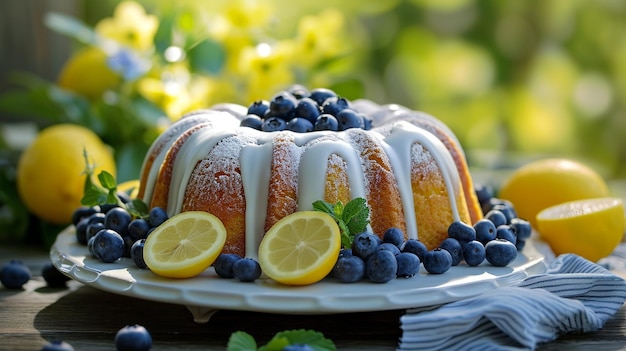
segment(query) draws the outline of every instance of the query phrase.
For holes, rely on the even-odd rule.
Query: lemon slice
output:
[[[611,254],[622,239],[625,227],[625,219],[623,201],[618,198],[609,198],[605,197],[567,202],[547,208],[538,213],[536,217],[537,227],[540,237],[548,243],[556,255],[567,253],[575,253],[594,262]]]
[[[259,263],[264,273],[272,279],[280,283],[291,285],[305,285],[312,284],[321,280],[331,271],[337,259],[341,245],[341,241],[339,227],[333,218],[326,213],[314,211],[300,211],[287,216],[276,223],[265,235],[260,244],[258,253]]]
[[[222,223],[216,216],[202,211],[188,211],[173,216],[150,233],[145,242],[143,251],[145,263],[151,271],[161,276],[173,278],[189,278],[197,275],[209,267],[219,255],[224,245],[227,236],[227,232]]]

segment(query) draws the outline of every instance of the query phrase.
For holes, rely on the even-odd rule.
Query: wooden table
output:
[[[17,247],[1,247],[0,252],[0,265],[12,258],[18,258],[27,264],[33,272],[33,279],[21,290],[9,290],[0,286],[0,350],[38,350],[46,343],[53,340],[63,340],[73,345],[76,350],[114,350],[114,337],[116,332],[126,325],[138,324],[148,328],[153,338],[153,350],[225,350],[230,334],[239,330],[252,334],[260,345],[265,344],[278,331],[301,328],[319,330],[328,338],[332,339],[340,350],[394,350],[401,333],[398,322],[404,311],[395,311],[333,315],[300,316],[230,311],[218,311],[206,325],[193,322],[190,312],[184,306],[148,301],[101,291],[74,281],[69,281],[66,288],[49,288],[41,276],[41,269],[49,261],[48,254],[40,249]],[[565,335],[551,343],[539,346],[538,350],[626,350],[626,306],[599,331],[585,334]]]

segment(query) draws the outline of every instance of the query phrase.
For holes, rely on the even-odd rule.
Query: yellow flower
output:
[[[328,9],[316,16],[304,16],[299,23],[297,35],[295,43],[294,53],[297,53],[298,59],[305,67],[310,67],[325,59],[335,57],[348,50],[350,42],[343,37],[343,29],[345,25],[345,19],[342,13],[335,9]]]
[[[249,47],[243,50],[240,63],[240,69],[243,77],[246,77],[248,98],[247,101],[253,101],[262,98],[266,98],[270,94],[293,83],[294,77],[290,63],[291,53],[294,49],[284,41],[272,46],[266,43],[262,43],[253,48]]]
[[[132,1],[124,1],[119,3],[115,9],[113,17],[105,18],[96,24],[95,30],[98,34],[106,38],[112,39],[128,47],[140,50],[149,50],[153,45],[153,39],[159,25],[159,21],[156,16],[146,14],[145,10],[139,3]]]

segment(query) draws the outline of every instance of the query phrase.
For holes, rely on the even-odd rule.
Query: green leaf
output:
[[[99,38],[95,31],[84,23],[75,18],[61,13],[52,12],[45,15],[44,22],[47,27],[59,33],[73,38],[83,43],[91,45],[99,45]]]
[[[187,53],[192,70],[195,71],[211,74],[216,74],[221,71],[225,63],[226,55],[224,49],[220,43],[206,39],[201,41],[189,49]]]
[[[325,338],[322,333],[312,330],[297,329],[299,330],[289,330],[280,332],[275,335],[266,346],[259,349],[261,351],[269,351],[280,350],[288,345],[297,344],[306,344],[319,351],[329,351],[336,350],[336,347],[330,339]],[[285,346],[285,340],[289,342]]]
[[[365,198],[356,198],[347,203],[342,213],[342,219],[348,228],[352,236],[353,237],[359,233],[365,231],[369,222],[369,209],[366,202]]]
[[[320,200],[313,202],[313,206],[314,210],[315,210],[329,214],[334,217],[334,206],[331,204],[327,202]]]
[[[227,346],[227,351],[257,351],[257,345],[255,340],[250,334],[240,331],[232,333],[228,341]]]
[[[108,193],[104,192],[93,186],[85,191],[84,195],[81,199],[81,204],[85,206],[94,206],[107,203]]]
[[[117,188],[117,184],[114,176],[108,172],[106,171],[102,171],[98,174],[98,178],[101,185],[105,188],[109,190],[114,190]]]

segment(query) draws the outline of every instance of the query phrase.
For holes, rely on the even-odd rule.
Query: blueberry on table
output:
[[[59,271],[55,266],[48,262],[42,269],[42,276],[46,282],[49,287],[53,287],[57,288],[66,286],[66,282],[70,280],[70,278]]]
[[[478,201],[481,206],[487,203],[490,199],[494,197],[494,192],[493,188],[487,185],[483,184],[476,184],[475,187],[475,191]]]
[[[58,340],[60,341],[54,341],[50,342],[42,347],[39,351],[74,351],[74,349],[72,345],[66,342],[62,341]]]
[[[167,212],[163,208],[159,207],[154,207],[149,211],[148,218],[148,223],[149,223],[151,227],[157,227],[167,220],[168,216]]]
[[[417,255],[420,261],[423,262],[425,253],[428,252],[426,245],[422,242],[416,239],[410,239],[405,242],[405,243],[402,249],[402,252],[409,252],[414,254]]]
[[[332,275],[342,283],[351,283],[360,281],[365,275],[365,262],[360,257],[346,254],[340,255],[332,271]]]
[[[377,248],[377,250],[385,250],[389,251],[395,255],[393,256],[396,256],[400,254],[401,252],[399,248],[395,245],[391,243],[387,243],[383,242],[384,243],[379,244]]]
[[[145,219],[141,218],[136,218],[129,223],[128,228],[128,234],[134,241],[147,238],[147,234],[151,227],[149,223]]]
[[[440,245],[439,247],[449,252],[451,256],[452,260],[451,265],[454,266],[458,265],[463,259],[462,252],[462,247],[461,243],[457,240],[453,238],[446,238]]]
[[[383,233],[383,237],[382,239],[383,243],[390,243],[394,245],[399,248],[401,248],[404,243],[404,234],[401,229],[394,227],[392,227],[388,229]]]
[[[432,274],[442,274],[448,271],[452,265],[452,257],[448,251],[444,249],[438,248],[429,251],[425,254],[423,264],[426,271]]]
[[[476,240],[480,241],[483,245],[492,240],[496,239],[496,227],[494,223],[488,219],[484,218],[474,223],[474,228],[476,232]]]
[[[73,212],[71,221],[73,225],[77,225],[80,220],[88,217],[95,213],[96,213],[100,211],[99,207],[93,207],[81,206]]]
[[[448,236],[457,240],[461,243],[466,243],[476,239],[476,235],[477,235],[476,231],[474,227],[461,221],[453,221],[448,228]]]
[[[366,261],[366,276],[372,281],[376,283],[385,283],[396,278],[398,267],[396,257],[390,250],[377,250],[368,257]]]
[[[419,259],[415,254],[407,252],[403,252],[396,256],[397,264],[397,270],[396,275],[397,277],[406,278],[412,277],[418,273],[421,263]]]
[[[116,261],[123,256],[125,249],[125,242],[121,235],[110,229],[106,229],[97,233],[93,238],[92,250],[95,256],[104,263],[111,263]]]
[[[251,258],[246,258],[244,257],[234,262],[232,268],[234,277],[240,281],[245,282],[253,282],[261,276],[262,271],[260,266],[258,262]]]
[[[90,238],[94,236],[101,230],[106,229],[104,223],[97,222],[95,223],[91,223],[87,225],[86,230],[86,238],[87,242],[88,242]]]
[[[498,210],[490,210],[485,216],[485,218],[493,222],[496,227],[496,228],[501,225],[506,224],[507,224],[507,219],[504,213]]]
[[[517,249],[515,245],[511,242],[507,240],[503,239],[497,239],[492,241],[491,241],[485,245],[485,250],[486,258],[489,263],[494,266],[502,267],[506,266],[510,263],[516,258],[517,254]]]
[[[0,281],[6,288],[11,289],[19,289],[31,279],[32,275],[29,268],[20,261],[15,259],[11,260],[0,269]]]
[[[500,199],[500,203],[496,203],[492,208],[491,210],[497,210],[503,213],[505,216],[507,220],[507,224],[509,224],[512,218],[517,218],[517,213],[514,208],[513,204],[509,201]]]
[[[115,337],[115,346],[118,351],[149,351],[152,346],[152,337],[145,327],[138,325],[133,325],[131,326],[125,326],[118,331]]]
[[[513,229],[518,240],[526,240],[530,238],[532,232],[532,228],[530,222],[526,220],[519,218],[513,218],[510,223],[511,228]]]
[[[234,278],[233,265],[236,261],[242,258],[239,254],[220,254],[215,261],[213,265],[216,273],[219,277],[224,278],[231,279],[229,278]]]
[[[288,345],[282,348],[281,351],[315,351],[316,349],[306,344],[290,344],[292,345]]]
[[[485,259],[485,249],[484,244],[476,240],[466,243],[463,249],[463,257],[468,266],[474,267],[480,265]]]
[[[364,232],[357,235],[353,240],[351,247],[353,254],[365,260],[366,260],[369,255],[376,251],[379,244],[379,238],[375,235],[371,233]]]

